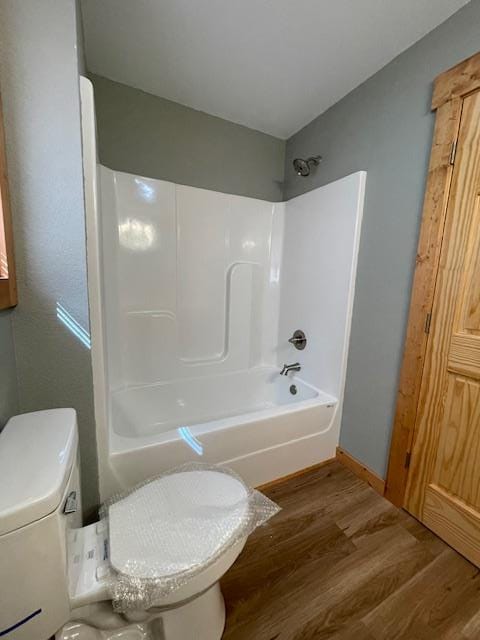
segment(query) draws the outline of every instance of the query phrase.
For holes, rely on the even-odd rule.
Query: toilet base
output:
[[[225,624],[225,605],[218,581],[204,593],[184,604],[173,608],[155,612],[145,612],[145,618],[138,622],[130,622],[125,618],[114,614],[109,603],[104,603],[104,614],[100,608],[92,615],[92,624],[85,620],[68,622],[56,635],[54,640],[215,640],[221,640]]]

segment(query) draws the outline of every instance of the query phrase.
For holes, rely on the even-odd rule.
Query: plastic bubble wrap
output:
[[[109,500],[101,509],[100,515],[107,520],[109,527],[109,549],[112,574],[109,587],[114,610],[122,612],[161,606],[164,599],[213,564],[226,552],[236,545],[242,545],[248,535],[278,512],[280,508],[260,492],[248,487],[239,476],[227,468],[196,463],[185,465],[167,472]]]

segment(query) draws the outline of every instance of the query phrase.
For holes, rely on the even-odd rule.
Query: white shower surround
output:
[[[283,203],[271,203],[112,171],[97,164],[93,94],[89,80],[81,79],[89,281],[96,422],[101,498],[183,462],[194,460],[227,464],[255,486],[333,457],[339,436],[366,174],[362,171]],[[287,342],[295,329],[304,329],[309,343],[304,351],[297,351]],[[289,378],[279,376],[279,366],[299,360],[303,370]],[[297,385],[297,395],[290,394],[290,384]]]

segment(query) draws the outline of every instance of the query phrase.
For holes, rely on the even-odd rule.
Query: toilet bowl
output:
[[[0,490],[0,636],[17,640],[46,640],[54,635],[57,640],[135,639],[188,640],[218,640],[222,636],[225,620],[225,607],[218,581],[237,559],[255,522],[250,491],[240,479],[220,469],[203,467],[184,468],[164,475],[128,492],[107,504],[99,522],[82,527],[76,416],[72,409],[58,409],[17,416],[11,419],[0,435],[0,467],[3,473]],[[265,498],[264,509],[257,524],[274,514],[276,507]]]
[[[225,607],[219,584],[219,580],[234,562],[243,548],[247,538],[243,538],[219,556],[217,560],[190,580],[171,593],[155,600],[153,606],[146,609],[136,609],[123,613],[117,613],[113,610],[109,595],[111,578],[104,570],[105,562],[95,562],[94,557],[84,563],[77,587],[77,593],[73,590],[71,619],[55,636],[56,640],[130,639],[147,640],[154,638],[169,640],[175,638],[179,640],[208,640],[221,638],[225,623]],[[76,532],[82,534],[76,538],[75,545],[83,548],[84,558],[88,558],[88,550],[94,548],[100,551],[103,547],[103,535],[97,532],[97,525],[91,525]]]

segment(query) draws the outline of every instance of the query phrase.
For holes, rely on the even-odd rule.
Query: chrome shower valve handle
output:
[[[293,335],[288,341],[290,343],[297,349],[299,350],[303,350],[306,346],[307,342],[307,339],[304,332],[300,330],[296,330]]]

